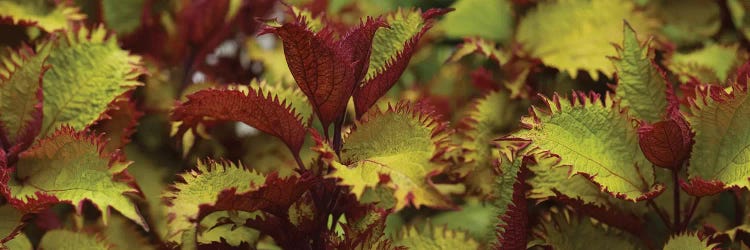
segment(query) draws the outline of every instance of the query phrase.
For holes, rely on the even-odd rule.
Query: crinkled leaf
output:
[[[3,59],[0,66],[0,141],[7,143],[6,148],[11,153],[16,153],[28,147],[40,131],[42,119],[42,94],[41,81],[47,67],[43,62],[43,58],[35,55],[29,47],[23,46],[16,52],[11,52],[9,56]],[[13,145],[18,145],[18,149],[9,149]]]
[[[539,152],[547,152],[553,157],[559,158],[559,165],[572,166],[572,172],[584,175],[600,185],[601,190],[625,200],[639,200],[651,198],[663,191],[663,185],[655,184],[653,168],[644,156],[639,147],[637,133],[632,121],[620,107],[619,103],[608,94],[603,99],[597,94],[592,93],[588,96],[574,92],[571,100],[565,100],[556,95],[551,100],[543,96],[547,108],[534,107],[529,114],[521,119],[523,129],[510,136],[506,136],[504,140],[521,140],[530,143],[525,150],[527,155]]]
[[[638,11],[633,3],[628,0],[602,1],[590,0],[562,0],[560,1],[548,1],[542,2],[521,19],[516,36],[517,41],[521,43],[522,48],[530,56],[541,59],[543,63],[569,73],[575,79],[580,69],[586,71],[594,80],[598,79],[598,70],[608,77],[614,73],[614,69],[605,56],[612,55],[611,44],[622,41],[622,35],[619,31],[623,20],[627,20],[634,28],[644,34],[650,34],[654,22],[642,12]]]
[[[71,6],[66,2],[62,2],[52,5],[48,5],[48,2],[44,0],[9,0],[0,2],[0,22],[4,22],[9,21],[13,24],[28,26],[32,25],[40,28],[48,32],[65,29],[69,27],[68,23],[72,21],[82,20],[85,16],[79,13],[77,8]]]
[[[369,18],[343,36],[340,40],[336,41],[331,28],[325,27],[316,33],[308,27],[307,19],[301,15],[295,15],[294,20],[277,27],[268,26],[262,33],[274,33],[282,39],[288,66],[299,87],[308,98],[326,131],[330,124],[343,115],[347,104],[358,82],[362,80],[367,70],[370,58],[372,41],[377,29],[386,25],[382,20]]]
[[[448,38],[459,39],[466,37],[480,37],[505,44],[509,41],[512,35],[514,23],[513,14],[513,7],[510,1],[504,0],[458,0],[450,7],[457,10],[441,20],[439,26],[445,33]]]
[[[464,249],[479,249],[479,244],[465,233],[461,231],[456,231],[430,225],[426,225],[424,229],[420,231],[413,227],[405,227],[402,232],[395,241],[394,245],[406,247],[409,249],[432,249],[441,250]]]
[[[102,210],[102,218],[106,225],[110,216],[109,207],[116,209],[126,217],[147,228],[133,201],[127,194],[139,193],[130,184],[122,181],[123,177],[120,176],[130,163],[117,162],[111,155],[102,152],[104,145],[100,137],[95,137],[84,132],[76,132],[70,127],[64,126],[48,137],[41,139],[31,148],[20,155],[17,165],[16,177],[10,180],[10,190],[13,197],[27,202],[31,199],[40,198],[37,192],[55,197],[59,200],[73,204],[80,215],[82,211],[83,201],[88,200]]]
[[[398,80],[408,65],[421,37],[433,26],[433,19],[450,11],[450,9],[430,9],[424,12],[413,10],[401,10],[394,12],[387,16],[387,21],[390,27],[386,29],[381,29],[377,31],[373,40],[372,54],[369,60],[369,67],[365,76],[363,85],[357,87],[354,93],[354,101],[357,117],[364,115]]]
[[[739,86],[735,85],[733,93],[728,95],[721,89],[709,90],[709,93],[698,93],[698,99],[693,101],[691,109],[691,115],[687,117],[695,134],[691,157],[689,162],[688,177],[693,179],[722,182],[725,186],[750,187],[750,129],[747,125],[750,117],[750,103],[747,92]]]
[[[636,36],[636,32],[626,22],[623,26],[623,41],[621,46],[615,46],[619,56],[611,59],[615,67],[617,76],[616,97],[620,99],[622,107],[627,107],[629,114],[641,120],[652,123],[660,120],[664,118],[668,106],[666,93],[668,86],[664,74],[653,61],[654,53],[651,47],[651,39],[646,40],[644,43],[640,43]]]
[[[184,131],[206,120],[233,121],[241,121],[259,130],[279,138],[283,141],[295,155],[299,154],[305,135],[305,127],[300,117],[286,101],[279,100],[278,96],[273,97],[271,93],[265,93],[261,90],[249,89],[246,93],[240,90],[218,89],[208,89],[189,95],[187,101],[180,104],[174,109],[171,119],[181,121],[180,130]]]
[[[494,91],[475,101],[467,117],[462,120],[462,129],[460,130],[465,138],[461,146],[464,151],[463,157],[467,163],[456,170],[462,176],[467,176],[469,188],[482,194],[490,194],[494,186],[495,178],[495,174],[492,169],[491,162],[493,160],[491,140],[496,138],[500,133],[509,128],[510,125],[517,120],[515,103],[511,101],[509,94],[505,91]]]
[[[708,2],[701,0],[659,0],[653,4],[656,14],[665,23],[661,28],[661,33],[667,36],[669,40],[675,43],[679,46],[687,46],[696,44],[709,39],[721,29],[721,12],[719,4],[715,2]]]
[[[189,229],[196,226],[191,221],[198,220],[199,206],[203,204],[212,204],[216,202],[221,192],[230,188],[239,192],[244,192],[257,189],[262,186],[265,182],[266,177],[250,170],[244,168],[233,163],[222,163],[210,161],[211,162],[198,162],[196,168],[180,175],[183,181],[174,183],[173,190],[163,195],[168,205],[168,214],[171,219],[168,224],[168,241],[180,243],[182,239],[182,234]]]
[[[94,235],[81,232],[77,232],[61,229],[56,229],[45,233],[39,244],[39,249],[70,249],[105,250],[111,249],[113,246]]]
[[[395,210],[399,210],[410,204],[418,208],[424,205],[429,207],[446,208],[453,205],[436,190],[432,182],[431,177],[440,173],[445,169],[445,165],[431,161],[434,157],[442,153],[447,136],[444,131],[445,125],[435,120],[429,115],[420,110],[405,103],[401,103],[395,107],[391,107],[385,112],[373,110],[358,123],[356,129],[346,138],[346,142],[341,152],[341,162],[332,162],[336,170],[327,177],[340,179],[340,185],[351,186],[351,191],[359,200],[366,188],[374,188],[380,184],[384,184],[394,190],[394,195],[397,201]]]
[[[718,245],[717,243],[709,244],[707,236],[705,239],[701,239],[696,235],[688,233],[672,236],[667,242],[663,249],[664,250],[709,250],[714,249]]]
[[[103,0],[101,3],[101,14],[107,27],[114,31],[120,35],[125,35],[134,32],[141,24],[141,15],[146,0],[131,0],[127,1],[113,0]]]
[[[139,57],[130,55],[119,47],[115,38],[107,38],[107,31],[100,27],[90,31],[82,28],[77,31],[68,31],[42,45],[37,50],[40,56],[47,57],[46,62],[52,66],[44,75],[43,81],[44,101],[44,109],[42,135],[47,135],[66,123],[78,131],[97,121],[108,108],[112,100],[140,84],[136,79],[140,74],[141,69]]]
[[[14,238],[19,232],[20,228],[22,224],[23,213],[17,210],[9,204],[4,205],[0,206],[0,244],[4,243]]]
[[[534,234],[537,238],[533,243],[539,246],[547,246],[556,249],[596,249],[627,250],[644,249],[644,246],[640,245],[637,239],[630,235],[621,232],[613,228],[605,228],[600,224],[596,224],[591,219],[573,214],[567,211],[562,211],[544,215],[541,224],[534,229]]]
[[[495,199],[492,204],[495,208],[496,220],[495,226],[496,230],[496,240],[492,244],[498,249],[525,250],[528,241],[529,223],[526,193],[529,188],[525,181],[529,174],[529,170],[525,167],[529,162],[531,158],[526,157],[522,158],[503,154],[500,158],[500,168],[501,174],[496,178],[495,191]]]
[[[732,70],[741,64],[743,52],[739,50],[737,45],[731,45],[707,44],[702,48],[691,52],[674,54],[666,59],[665,64],[669,70],[680,76],[680,79],[683,83],[689,81],[691,77],[697,78],[700,82],[720,84],[726,82]]]

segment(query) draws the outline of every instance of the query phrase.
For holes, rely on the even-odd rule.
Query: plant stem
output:
[[[686,217],[685,218],[681,226],[680,231],[684,231],[687,227],[688,226],[697,207],[701,199],[701,197],[694,197],[694,199]]]
[[[301,174],[306,168],[300,157],[298,153],[293,155],[295,156],[294,157],[296,162],[298,166],[298,172]]]
[[[653,208],[657,213],[662,221],[665,225],[671,232],[672,229],[672,224],[670,223],[668,218],[663,212],[655,203],[652,199],[648,199],[650,200],[647,200],[647,204]]]
[[[736,190],[732,190],[735,208],[735,226],[738,226],[743,224],[744,210],[742,206],[741,198],[741,194]]]
[[[680,229],[680,216],[681,218],[680,209],[680,192],[678,180],[678,170],[672,170],[673,184],[673,191],[674,205],[673,209],[674,223],[673,229],[679,231]]]

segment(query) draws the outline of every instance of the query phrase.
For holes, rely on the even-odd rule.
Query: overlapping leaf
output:
[[[61,229],[56,229],[45,233],[39,244],[39,249],[80,249],[103,250],[107,250],[112,248],[112,245],[92,234],[88,234],[83,232],[77,232]]]
[[[46,61],[51,67],[43,76],[44,108],[42,135],[47,135],[54,131],[62,125],[66,124],[77,130],[85,128],[98,120],[107,109],[112,100],[140,84],[136,79],[142,70],[139,57],[130,55],[119,47],[116,39],[107,37],[107,31],[102,28],[96,28],[90,31],[83,28],[78,30],[61,33],[59,37],[54,38],[37,48],[38,56],[47,57]]]
[[[187,101],[178,105],[173,112],[171,119],[181,121],[180,130],[184,132],[189,128],[197,126],[201,122],[211,119],[221,121],[240,121],[281,139],[295,155],[298,155],[304,141],[305,131],[305,126],[299,116],[287,101],[280,101],[278,96],[274,96],[270,93],[265,93],[261,90],[249,89],[245,92],[240,90],[220,89],[208,89],[189,95]]]
[[[104,145],[99,137],[95,137],[84,132],[76,132],[70,127],[64,126],[49,137],[41,139],[32,147],[20,155],[17,165],[16,178],[11,178],[9,184],[12,198],[27,202],[45,195],[53,196],[58,200],[73,204],[80,215],[82,211],[83,203],[87,199],[102,210],[102,219],[106,224],[110,215],[109,207],[116,209],[122,214],[142,226],[146,226],[134,203],[128,195],[138,193],[129,183],[123,182],[121,175],[129,163],[118,162],[103,151]]]
[[[554,212],[550,215],[543,216],[543,221],[538,227],[534,229],[534,234],[537,239],[533,241],[533,245],[550,247],[554,249],[610,249],[614,250],[627,249],[632,250],[645,248],[639,244],[637,239],[614,228],[605,228],[601,225],[596,223],[590,219],[564,210],[565,211]]]
[[[82,20],[85,16],[79,13],[77,8],[71,6],[66,2],[61,2],[52,6],[47,5],[47,1],[41,0],[10,0],[0,2],[0,22],[8,22],[19,25],[33,25],[49,32],[69,28],[68,23],[72,21]]]
[[[400,10],[388,15],[387,22],[391,26],[387,29],[381,29],[377,31],[373,40],[372,54],[369,60],[369,67],[364,78],[364,83],[354,91],[354,101],[357,117],[364,115],[398,80],[408,65],[412,55],[416,50],[417,45],[421,37],[433,26],[433,19],[451,11],[450,9],[429,9],[423,13],[419,11]]]
[[[654,53],[650,46],[651,39],[646,40],[642,45],[637,38],[635,30],[626,23],[623,26],[623,39],[622,46],[617,46],[618,57],[611,59],[615,67],[617,78],[616,97],[620,99],[622,107],[628,107],[629,114],[641,120],[652,123],[662,120],[665,116],[668,104],[667,101],[667,90],[668,86],[664,74],[653,61]]]
[[[691,115],[687,117],[695,134],[691,157],[689,161],[688,176],[691,179],[711,181],[718,181],[724,184],[724,187],[735,186],[743,188],[750,187],[750,129],[747,125],[750,118],[750,103],[747,92],[740,85],[735,85],[734,90],[731,94],[727,94],[721,89],[712,89],[707,92],[697,93],[698,98],[692,102]]]
[[[650,34],[655,22],[638,10],[630,0],[601,1],[591,0],[563,0],[542,2],[521,19],[516,35],[516,39],[530,56],[541,59],[545,65],[557,68],[568,73],[575,79],[580,69],[586,71],[594,80],[598,79],[598,70],[608,77],[614,73],[614,68],[607,61],[606,56],[611,55],[611,43],[622,41],[622,34],[618,31],[623,20],[627,20],[634,28],[644,34]]]
[[[434,157],[443,153],[446,138],[445,125],[435,120],[428,114],[403,102],[394,107],[390,107],[386,112],[374,110],[363,118],[363,122],[357,124],[357,128],[348,136],[341,154],[341,163],[333,161],[333,166],[336,170],[327,177],[340,179],[340,185],[351,186],[351,192],[360,199],[366,188],[374,188],[380,184],[385,185],[393,189],[396,202],[395,210],[399,210],[410,204],[418,208],[424,205],[430,207],[443,208],[452,207],[451,203],[437,191],[432,182],[431,177],[441,173],[447,166],[431,161]]]
[[[665,64],[671,71],[680,76],[681,81],[686,82],[693,77],[704,83],[713,83],[718,84],[726,82],[732,70],[739,66],[746,57],[745,52],[739,49],[737,45],[706,44],[703,48],[686,53],[676,53],[666,59]]]
[[[31,144],[41,128],[42,116],[42,91],[41,87],[42,77],[47,68],[43,63],[43,58],[36,56],[29,47],[23,46],[19,51],[11,53],[9,57],[3,59],[0,68],[0,140],[4,144],[5,150],[12,154],[24,149]],[[16,149],[10,148],[16,144]]]
[[[599,95],[593,94],[574,93],[570,100],[561,99],[556,94],[551,100],[543,96],[547,108],[534,107],[529,115],[521,119],[523,129],[512,135],[504,137],[504,140],[517,141],[526,141],[530,143],[525,150],[527,155],[542,152],[560,159],[559,165],[572,166],[572,172],[586,176],[598,184],[601,189],[619,198],[633,201],[651,198],[663,191],[663,186],[655,183],[653,169],[640,150],[636,131],[631,120],[620,107],[619,103],[608,94],[601,100]]]
[[[500,170],[502,173],[496,178],[494,206],[496,210],[496,239],[493,243],[497,249],[522,250],[526,249],[526,245],[528,238],[529,224],[528,211],[526,199],[526,193],[529,187],[525,182],[529,175],[529,171],[526,165],[533,159],[528,157],[521,158],[503,154],[500,158]]]
[[[709,244],[707,236],[705,239],[700,239],[697,235],[686,233],[671,237],[667,242],[663,249],[664,250],[710,250],[715,248],[719,244]]]
[[[168,215],[171,218],[168,225],[168,235],[167,240],[178,243],[182,242],[182,234],[195,226],[191,221],[198,219],[199,207],[202,204],[211,204],[215,203],[221,192],[228,189],[232,189],[238,192],[244,192],[260,188],[265,182],[266,177],[257,173],[231,163],[205,162],[198,162],[197,168],[179,176],[184,180],[173,185],[173,191],[163,194],[168,204]]]
[[[413,227],[408,227],[404,228],[401,234],[395,242],[395,246],[401,246],[406,247],[409,249],[436,249],[440,250],[463,249],[479,249],[479,245],[475,240],[470,238],[467,234],[461,231],[457,231],[436,227],[428,224],[424,229],[420,231]]]

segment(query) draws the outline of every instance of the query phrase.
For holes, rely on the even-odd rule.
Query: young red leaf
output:
[[[305,127],[299,115],[285,102],[280,102],[279,97],[274,97],[269,93],[265,96],[263,91],[250,88],[246,94],[239,90],[215,89],[203,90],[188,96],[188,101],[178,104],[172,115],[172,119],[184,122],[180,127],[181,133],[203,121],[210,119],[225,121],[241,121],[259,130],[279,138],[285,143],[294,154],[298,155],[304,141]]]
[[[332,27],[325,27],[315,34],[308,25],[307,20],[302,14],[297,14],[292,22],[284,24],[279,27],[266,27],[261,33],[274,33],[281,38],[288,66],[295,80],[300,88],[307,96],[326,131],[330,124],[343,115],[347,104],[356,86],[363,78],[369,66],[367,63],[370,59],[372,41],[377,29],[387,25],[380,19],[369,18],[358,26],[351,30],[339,40],[335,41]]]
[[[376,39],[376,44],[386,48],[373,48],[382,55],[377,57],[386,61],[373,61],[377,58],[373,58],[370,62],[371,66],[375,66],[368,73],[364,83],[354,91],[354,100],[357,117],[364,115],[376,102],[381,97],[396,83],[408,65],[412,54],[416,51],[417,45],[422,36],[432,27],[434,18],[441,16],[448,12],[452,11],[452,9],[430,9],[421,14],[422,20],[421,29],[413,34],[406,33],[411,37],[405,37],[405,42],[401,43],[399,48],[389,48],[385,44],[404,35],[399,33],[408,32],[406,27],[400,27],[378,32],[378,36],[382,32],[384,37],[382,40]],[[397,22],[407,22],[409,13],[405,13],[400,12],[393,13],[389,20],[393,19]],[[392,32],[397,34],[386,34]],[[376,67],[381,64],[383,67]]]
[[[657,122],[653,124],[642,123],[638,131],[640,147],[647,159],[655,165],[660,167],[677,170],[681,167],[683,163],[689,156],[692,145],[692,133],[686,120],[678,112],[666,120]]]

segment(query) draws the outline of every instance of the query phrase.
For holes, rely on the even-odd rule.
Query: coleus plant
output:
[[[7,34],[0,73],[0,248],[191,249],[582,249],[615,248],[632,249],[743,248],[750,242],[748,216],[748,111],[744,105],[750,64],[743,64],[745,47],[717,45],[736,30],[737,39],[744,39],[744,14],[749,8],[738,1],[706,6],[690,1],[671,7],[668,1],[510,1],[458,0],[448,8],[390,8],[405,3],[386,1],[292,1],[285,3],[246,0],[32,1],[1,0],[0,29]],[[685,10],[703,16],[729,16],[690,22],[674,16]],[[611,81],[609,89],[589,86]],[[541,83],[550,79],[560,82],[552,87]]]

